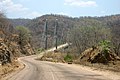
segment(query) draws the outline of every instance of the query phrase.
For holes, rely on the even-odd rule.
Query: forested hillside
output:
[[[8,19],[12,24],[14,27],[17,26],[24,26],[32,20],[30,19]]]
[[[77,19],[74,19],[69,17],[58,15],[44,15],[35,19],[31,20],[32,21],[25,26],[27,27],[33,32],[32,36],[33,35],[34,42],[32,42],[36,44],[35,45],[39,47],[40,46],[42,47],[44,42],[43,35],[44,31],[45,21],[47,18],[48,26],[48,32],[47,30],[48,36],[48,47],[50,47],[54,46],[54,35],[55,27],[56,19],[59,19],[57,20],[58,26],[57,25],[58,31],[58,44],[61,44],[66,42],[67,34],[70,29],[76,24],[78,24],[77,21]]]
[[[64,43],[69,42],[73,43],[75,49],[76,48],[78,49],[77,53],[80,53],[90,47],[98,45],[99,42],[105,40],[106,40],[110,41],[112,49],[116,54],[119,54],[120,52],[120,19],[120,15],[115,15],[99,17],[86,17],[74,18],[60,15],[56,15],[50,14],[52,15],[44,15],[40,17],[38,17],[30,21],[31,20],[29,20],[24,23],[25,25],[25,27],[27,27],[31,30],[32,34],[32,42],[34,46],[34,47],[39,48],[39,47],[43,47],[44,41],[43,35],[44,31],[45,20],[47,19],[48,25],[48,47],[54,46],[54,36],[55,24],[57,18],[58,20],[57,19],[58,24],[58,43],[60,44]],[[14,21],[13,24],[16,24]],[[25,23],[28,22],[27,24]]]

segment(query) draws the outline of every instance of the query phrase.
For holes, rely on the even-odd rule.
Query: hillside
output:
[[[58,19],[57,23],[58,21],[58,44],[61,44],[66,42],[67,34],[70,28],[71,29],[76,23],[77,25],[77,19],[74,19],[69,17],[57,15],[44,15],[35,19],[31,20],[32,21],[25,26],[27,27],[31,30],[33,34],[32,33],[33,37],[33,40],[34,38],[33,42],[36,47],[40,47],[40,46],[42,47],[44,42],[43,35],[44,31],[45,19],[48,19],[48,33],[47,31],[48,35],[48,47],[54,46],[54,37],[55,25],[56,19]]]
[[[48,21],[48,47],[50,47],[54,46],[54,34],[55,26],[54,28],[55,24],[57,18],[58,20],[58,44],[61,44],[69,41],[68,35],[70,34],[72,29],[74,28],[86,26],[97,26],[99,25],[107,27],[111,29],[111,34],[112,32],[111,37],[112,37],[111,39],[112,45],[116,47],[114,51],[116,51],[118,54],[120,50],[119,51],[120,42],[119,44],[120,39],[119,34],[120,36],[120,16],[119,14],[115,15],[108,16],[96,17],[84,17],[74,18],[61,15],[55,15],[52,14],[48,15],[44,15],[40,17],[38,17],[30,21],[25,19],[25,22],[24,19],[18,20],[20,19],[13,20],[13,24],[17,25],[21,25],[17,23],[19,23],[19,20],[21,24],[21,20],[22,21],[24,25],[30,29],[32,33],[31,32],[32,38],[32,43],[35,48],[43,47],[44,43],[44,39],[43,35],[44,31],[45,19],[49,20]]]
[[[47,45],[52,46],[53,46],[54,42],[54,30],[55,20],[58,19],[58,33],[59,43],[63,43],[66,42],[67,38],[68,32],[69,31],[74,27],[79,26],[85,26],[90,25],[92,26],[96,24],[95,22],[100,22],[100,24],[102,24],[111,28],[112,32],[119,35],[119,34],[118,30],[119,32],[120,26],[119,28],[120,15],[107,16],[103,17],[86,17],[74,18],[65,16],[57,15],[44,15],[35,19],[31,20],[31,22],[26,25],[27,28],[28,26],[33,33],[34,41],[35,42],[37,43],[34,45],[39,46],[43,44],[39,42],[43,42],[42,36],[43,34],[44,27],[45,21],[43,20],[48,19],[48,32],[49,40],[47,40],[51,43]],[[117,31],[118,33],[116,33]]]
[[[30,19],[8,19],[10,22],[10,24],[11,22],[14,27],[19,26],[24,26],[32,20]]]
[[[13,62],[11,61],[14,60],[15,57],[18,57],[24,54],[25,55],[29,55],[34,54],[34,52],[32,48],[30,43],[26,40],[26,43],[23,45],[22,45],[18,42],[20,42],[20,37],[21,37],[18,32],[9,21],[4,15],[5,14],[0,13],[0,64],[5,65],[3,64],[9,63]]]

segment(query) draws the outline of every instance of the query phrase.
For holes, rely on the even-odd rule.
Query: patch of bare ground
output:
[[[21,62],[20,64],[17,60],[14,60],[10,65],[9,63],[2,66],[1,64],[0,67],[0,80],[7,80],[4,78],[13,72],[20,70],[24,68],[24,66]]]
[[[76,63],[75,61],[75,64],[78,64],[89,67],[94,70],[97,70],[107,72],[114,73],[112,74],[120,75],[120,61],[115,61],[117,62],[109,62],[108,64],[96,63],[82,62]]]

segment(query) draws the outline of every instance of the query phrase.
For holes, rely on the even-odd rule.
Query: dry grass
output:
[[[2,80],[2,78],[6,76],[6,74],[10,73],[17,70],[19,68],[20,64],[19,65],[18,61],[13,61],[12,64],[7,64],[3,66],[0,66],[0,80]]]
[[[50,52],[45,54],[44,54],[42,58],[40,60],[48,61],[55,62],[66,62],[64,60],[64,56],[67,55],[59,52],[53,53],[55,52]]]

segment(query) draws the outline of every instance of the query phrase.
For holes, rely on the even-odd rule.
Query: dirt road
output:
[[[60,63],[56,63],[41,61],[34,60],[34,58],[37,56],[30,56],[26,57],[23,57],[19,59],[27,66],[24,69],[19,72],[17,72],[13,74],[9,75],[8,80],[110,80],[112,79],[108,79],[108,78],[97,73],[92,72],[79,67],[80,66],[75,66],[74,64],[74,67],[71,63],[71,65]]]
[[[106,75],[106,76],[103,74],[101,74],[97,72],[95,72],[89,69],[86,69],[81,66],[76,65],[72,64],[58,63],[50,62],[42,61],[38,61],[34,59],[38,57],[38,56],[34,55],[32,56],[23,57],[19,58],[21,62],[25,64],[25,68],[23,70],[15,72],[16,73],[13,73],[6,77],[7,80],[120,80],[120,79],[114,78],[110,79],[112,75]],[[56,48],[52,48],[52,49],[45,51],[47,52],[52,51]],[[59,47],[59,48],[63,47],[69,44],[65,44],[60,46]],[[39,56],[39,57],[43,56],[44,53],[41,53]]]

